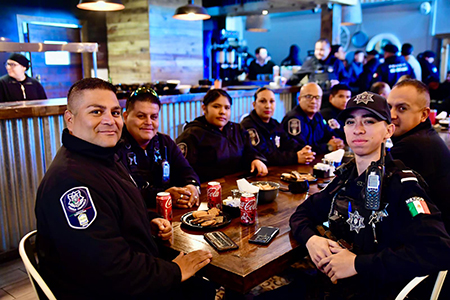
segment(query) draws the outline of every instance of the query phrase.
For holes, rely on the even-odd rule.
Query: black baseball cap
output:
[[[385,45],[383,49],[384,51],[385,52],[392,53],[396,54],[399,50],[398,47],[392,44],[389,44]]]
[[[423,52],[423,57],[427,57],[434,58],[436,57],[436,54],[432,51],[428,50]]]
[[[391,123],[391,118],[390,109],[386,99],[380,95],[370,92],[364,92],[359,94],[352,98],[347,102],[346,107],[338,116],[338,120],[344,121],[348,118],[349,114],[354,110],[359,109],[363,109],[368,111],[374,114],[376,118],[380,120],[385,121],[389,124]]]

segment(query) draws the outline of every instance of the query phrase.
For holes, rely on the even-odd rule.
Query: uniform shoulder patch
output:
[[[256,146],[260,143],[260,139],[257,130],[253,128],[248,128],[250,129],[247,129],[251,143],[254,146]]]
[[[288,121],[288,131],[290,135],[296,136],[300,134],[301,132],[301,124],[300,120],[296,118],[293,118]]]
[[[328,121],[328,125],[331,129],[335,130],[336,129],[340,129],[340,125],[338,121],[335,119],[329,119]]]
[[[96,218],[97,214],[93,201],[88,188],[80,186],[72,188],[65,192],[60,199],[61,204],[67,221],[70,227],[76,229],[85,229],[89,227],[93,222]]]
[[[186,158],[187,154],[188,148],[186,143],[183,142],[178,144],[177,145],[185,158]]]
[[[412,170],[402,170],[400,173],[399,171],[401,183],[407,182],[409,181],[413,181],[417,183],[418,183],[418,180],[416,176]]]
[[[413,218],[419,214],[430,214],[430,212],[426,202],[422,197],[412,197],[408,199],[407,198],[406,203],[410,212]]]

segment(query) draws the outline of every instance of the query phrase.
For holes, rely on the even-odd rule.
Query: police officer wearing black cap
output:
[[[419,60],[422,70],[422,81],[427,85],[433,82],[439,83],[440,81],[438,70],[436,66],[434,65],[434,61],[436,56],[434,52],[429,50],[423,52],[420,56]]]
[[[125,125],[122,134],[122,146],[118,153],[126,167],[140,189],[147,206],[155,208],[157,192],[170,192],[174,208],[188,208],[199,204],[199,190],[200,182],[197,175],[173,140],[167,135],[158,132],[159,124],[159,115],[161,104],[159,97],[153,89],[141,88],[132,93],[126,103],[126,110],[123,115]]]
[[[414,70],[412,68],[407,62],[403,56],[398,56],[397,54],[399,50],[394,44],[388,44],[383,48],[384,52],[384,57],[385,61],[377,67],[377,69],[373,76],[373,82],[380,82],[378,81],[386,82],[392,88],[399,78],[404,75],[408,75],[412,78],[415,78]]]
[[[359,88],[359,92],[361,93],[370,89],[372,80],[373,80],[373,75],[375,72],[380,63],[379,59],[379,55],[378,51],[374,50],[370,50],[372,51],[367,52],[366,63],[364,64],[362,73],[359,75],[354,85],[355,86]]]
[[[24,55],[17,53],[12,53],[9,57],[5,65],[8,74],[0,77],[0,102],[27,100],[34,100],[47,99],[47,97],[43,87],[37,80],[28,76],[25,72],[29,67],[29,60]]]
[[[293,235],[299,242],[305,244],[312,260],[319,270],[338,284],[328,286],[331,294],[338,293],[344,299],[392,299],[412,278],[450,268],[450,239],[441,220],[439,210],[429,200],[414,172],[384,153],[384,143],[392,136],[395,127],[391,122],[390,110],[386,100],[380,96],[366,91],[349,100],[344,111],[340,114],[340,118],[346,122],[344,128],[348,144],[355,154],[354,159],[337,169],[333,181],[322,191],[311,196],[297,208],[296,212],[291,216],[290,223]],[[330,230],[336,241],[321,236],[316,226],[322,225],[327,220],[329,224]]]

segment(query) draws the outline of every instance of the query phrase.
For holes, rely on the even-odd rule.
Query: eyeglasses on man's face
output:
[[[312,99],[319,100],[323,97],[320,95],[316,95],[306,94],[308,95],[304,95],[300,96],[303,97],[309,101],[310,101],[314,100]]]

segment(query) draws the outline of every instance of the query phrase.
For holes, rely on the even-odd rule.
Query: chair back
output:
[[[38,271],[39,267],[34,248],[30,241],[31,238],[36,235],[37,231],[38,230],[34,230],[25,235],[21,240],[19,244],[19,253],[27,271],[27,273],[34,289],[39,299],[57,300],[53,294],[45,282],[40,275]]]
[[[420,277],[416,277],[409,282],[400,292],[395,299],[396,300],[402,300],[406,298],[406,297],[413,288],[421,282],[428,277],[428,275]],[[436,281],[431,295],[430,300],[437,300],[439,295],[446,276],[448,271],[444,270],[439,272]]]

